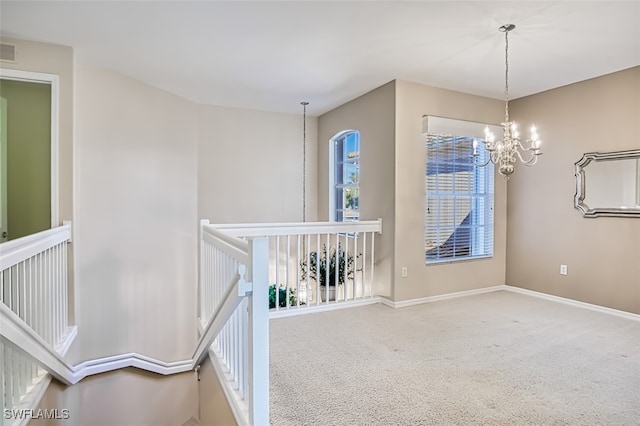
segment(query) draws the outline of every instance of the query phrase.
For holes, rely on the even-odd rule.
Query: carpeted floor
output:
[[[344,310],[270,320],[271,421],[273,425],[640,425],[640,322],[617,317],[505,291],[501,291],[394,310],[379,304]]]

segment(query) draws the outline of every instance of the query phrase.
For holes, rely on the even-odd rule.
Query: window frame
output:
[[[360,157],[361,141],[359,130],[349,129],[340,132],[330,139],[329,150],[329,220],[333,222],[340,222],[359,221],[359,193],[360,185],[361,163]],[[339,171],[337,167],[343,165],[344,162],[338,164],[338,144],[342,142],[343,146],[340,151],[343,157],[345,155],[344,148],[344,143],[349,136],[354,134],[356,135],[357,153],[355,159],[349,161],[350,164],[354,164],[358,171],[358,184],[345,183],[345,177],[338,178]],[[338,211],[344,212],[344,202],[338,202],[338,191],[343,191],[350,188],[355,189],[358,193],[358,199],[356,211],[357,215],[355,219],[347,219],[343,216],[338,215]]]
[[[484,138],[484,127],[496,128],[492,125],[437,117],[424,117],[432,123],[423,123],[423,136],[436,135],[447,138],[452,147],[453,153],[450,158],[444,159],[442,164],[448,165],[454,171],[439,174],[453,175],[449,179],[448,191],[438,187],[439,183],[436,179],[435,191],[430,189],[428,179],[429,167],[439,167],[440,162],[429,162],[429,157],[425,158],[425,172],[424,236],[425,243],[424,252],[426,266],[492,258],[495,252],[495,172],[492,162],[485,167],[473,166],[473,157],[469,154],[469,163],[459,161],[465,158],[464,153],[456,157],[456,148],[453,144],[468,144],[466,150],[471,153],[473,138],[479,142]],[[449,222],[453,223],[453,231],[445,237],[436,237],[436,247],[429,247],[427,243],[435,230],[437,234],[440,229],[452,227],[441,223],[442,219],[438,216],[435,228],[429,224],[428,214],[433,214],[429,211],[434,199],[439,211],[443,197],[449,197],[449,201],[452,205]],[[431,258],[428,252],[442,247],[452,239],[453,249],[450,256],[442,257],[440,253]],[[467,172],[471,174],[462,180],[468,179],[468,190],[457,190],[456,173]],[[460,207],[459,200],[468,198],[469,210],[462,221],[456,215],[456,209]],[[455,232],[460,232],[463,239],[468,239],[467,247],[463,246],[462,251],[468,250],[467,254],[456,255],[457,251],[456,243],[459,237]],[[487,153],[482,143],[478,143],[479,162],[487,159]],[[428,138],[424,143],[426,156],[428,149]],[[463,224],[467,219],[469,224]]]

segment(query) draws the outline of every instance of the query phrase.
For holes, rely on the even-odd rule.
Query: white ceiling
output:
[[[640,1],[555,1],[551,2],[421,1],[408,2],[392,1],[254,1],[140,1],[101,1],[42,2],[1,0],[0,5],[0,31],[6,36],[72,46],[79,62],[107,67],[199,103],[296,113],[301,112],[300,101],[309,101],[309,114],[318,115],[393,79],[400,79],[502,99],[504,87],[504,36],[496,30],[501,24],[512,23],[518,27],[509,34],[510,98],[517,98],[634,66],[640,65]]]

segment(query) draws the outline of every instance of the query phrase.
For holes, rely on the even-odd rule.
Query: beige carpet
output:
[[[271,320],[270,378],[271,420],[273,425],[640,425],[640,322],[504,291],[393,310],[380,304],[357,308]]]

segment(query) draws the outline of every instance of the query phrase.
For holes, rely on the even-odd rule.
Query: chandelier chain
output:
[[[508,82],[509,73],[508,50],[508,35],[509,31],[505,31],[505,87],[504,91],[505,101],[505,122],[509,122],[509,109],[508,105],[509,99],[509,92],[508,94],[509,89]]]
[[[303,107],[303,152],[302,185],[302,205],[303,209],[302,214],[302,221],[306,223],[306,108],[309,103],[305,101],[301,102],[301,104]]]

